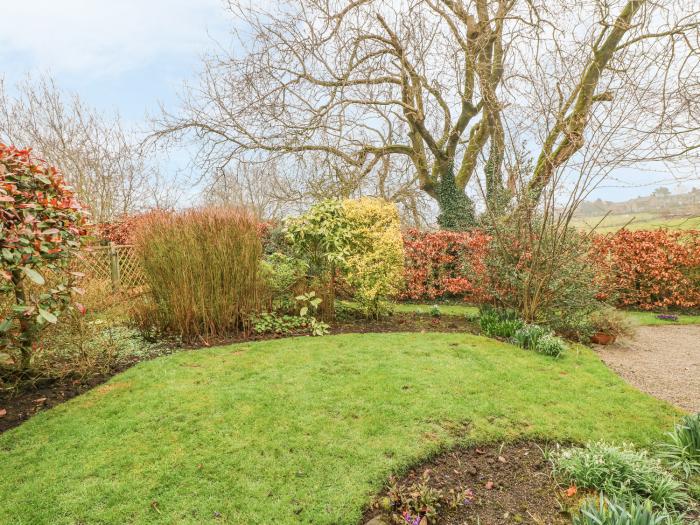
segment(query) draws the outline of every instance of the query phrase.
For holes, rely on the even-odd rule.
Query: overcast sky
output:
[[[28,73],[50,72],[64,89],[74,90],[92,104],[105,109],[117,109],[129,120],[140,120],[146,111],[155,111],[159,100],[167,104],[173,103],[182,82],[195,76],[200,56],[218,40],[225,39],[227,20],[219,0],[0,0],[0,10],[3,20],[0,30],[0,65],[7,84],[12,85]]]
[[[117,110],[127,119],[139,124],[147,113],[156,114],[160,102],[171,108],[177,103],[177,95],[183,82],[195,79],[201,56],[218,42],[225,41],[230,21],[219,0],[0,0],[1,23],[0,28],[0,71],[9,87],[28,74],[52,73],[62,88],[78,92],[83,99],[103,110]],[[669,176],[663,172],[640,174],[637,169],[619,176],[594,192],[592,196],[615,200],[624,200],[633,196],[650,194],[656,186],[664,184],[673,190],[678,190]],[[683,186],[689,189],[693,182],[684,181]]]

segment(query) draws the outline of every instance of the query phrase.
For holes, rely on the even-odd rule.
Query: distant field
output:
[[[657,214],[649,213],[638,213],[636,214],[629,214],[609,215],[603,220],[604,216],[578,217],[571,222],[573,226],[589,229],[595,227],[600,221],[600,225],[595,229],[600,233],[607,233],[616,231],[625,226],[629,229],[634,230],[650,230],[663,228],[684,230],[693,229],[700,229],[700,216],[688,217],[665,217]]]

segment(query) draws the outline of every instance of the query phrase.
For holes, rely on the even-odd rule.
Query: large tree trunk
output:
[[[474,206],[472,201],[456,183],[453,168],[450,166],[440,178],[435,196],[440,209],[440,213],[438,217],[438,223],[441,229],[458,231],[473,228],[477,223]]]

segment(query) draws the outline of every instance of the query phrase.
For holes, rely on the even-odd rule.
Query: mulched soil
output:
[[[445,316],[438,318],[434,318],[427,315],[407,314],[396,314],[379,320],[356,320],[338,321],[332,326],[331,333],[335,334],[348,333],[373,333],[396,332],[463,332],[478,333],[478,326],[471,322],[465,317],[455,316]]]
[[[700,412],[700,325],[679,325],[675,326],[650,326],[638,327],[632,337],[623,339],[610,346],[595,346],[597,351],[606,364],[631,384],[641,390],[691,412]]]
[[[139,361],[135,359],[129,363],[125,363],[114,369],[110,373],[83,377],[45,378],[30,382],[24,382],[22,387],[8,393],[0,393],[0,433],[17,426],[38,412],[55,406],[87,391],[105,382],[118,373],[135,364]],[[354,333],[399,332],[476,332],[477,328],[463,317],[447,316],[437,319],[426,315],[408,314],[397,314],[379,321],[367,320],[347,320],[334,323],[331,329],[331,334]],[[283,338],[290,335],[265,335],[241,336],[204,342],[195,348],[189,347],[175,348],[171,350],[195,350],[199,348],[245,342]]]
[[[105,382],[118,373],[123,371],[139,361],[135,360],[110,371],[110,373],[83,377],[41,378],[25,382],[21,388],[8,394],[0,394],[0,433],[17,426],[37,413],[55,406],[81,394]]]
[[[436,517],[424,520],[430,525],[435,524],[446,525],[469,524],[491,525],[500,524],[571,524],[571,516],[564,510],[579,496],[569,496],[554,482],[549,464],[544,458],[542,451],[545,445],[531,442],[520,443],[454,449],[439,455],[409,471],[405,476],[391,484],[392,494],[399,493],[415,493],[416,485],[422,483],[445,494],[470,492],[470,497],[456,506],[444,505],[439,509]],[[391,500],[388,487],[377,499],[373,507],[367,510],[361,523],[366,523],[379,516],[387,523],[407,523],[400,510],[382,511]]]

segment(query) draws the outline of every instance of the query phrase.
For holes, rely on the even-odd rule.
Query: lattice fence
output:
[[[119,245],[112,244],[105,246],[92,246],[84,249],[81,253],[81,257],[77,262],[77,267],[89,278],[111,281],[113,289],[130,289],[145,285],[145,278],[133,246],[129,245]]]

